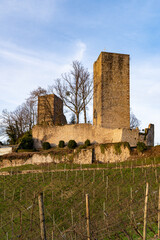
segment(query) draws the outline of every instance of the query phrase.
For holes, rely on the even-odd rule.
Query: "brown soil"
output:
[[[154,147],[148,147],[147,150],[146,149],[143,153],[137,152],[137,149],[136,148],[132,148],[131,151],[131,157],[129,158],[138,158],[147,157],[145,158],[152,157],[160,157],[160,145],[158,145]]]

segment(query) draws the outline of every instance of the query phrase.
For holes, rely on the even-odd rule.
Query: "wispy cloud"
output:
[[[86,50],[86,48],[87,48],[85,43],[79,40],[79,42],[78,40],[75,46],[76,48],[77,49],[75,54],[74,59],[81,61],[83,60],[84,54]]]
[[[53,84],[55,79],[61,76],[61,74],[70,70],[71,64],[74,59],[82,60],[86,47],[84,43],[80,41],[73,43],[70,55],[64,57],[64,55],[59,55],[55,53],[43,52],[34,52],[34,51],[21,48],[13,44],[7,43],[0,43],[0,63],[1,81],[0,79],[1,86],[1,90],[0,101],[7,102],[5,103],[9,106],[12,101],[13,106],[21,104],[28,96],[29,92],[35,88],[39,86],[46,87],[49,85]],[[2,107],[5,108],[5,106]]]
[[[41,20],[45,21],[49,19],[54,16],[54,14],[56,7],[57,0],[19,0],[1,0],[0,7],[0,14],[1,18],[14,15],[14,16],[26,18],[29,18],[37,20]],[[62,0],[58,0],[60,1]]]

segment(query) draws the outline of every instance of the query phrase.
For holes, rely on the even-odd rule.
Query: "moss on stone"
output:
[[[119,143],[115,143],[114,145],[115,153],[116,155],[120,155],[122,152],[121,147],[122,143],[120,141]]]
[[[129,152],[130,150],[130,144],[127,142],[120,142],[118,143],[114,143],[115,154],[118,155],[120,155],[122,152],[121,146],[125,147],[123,148],[128,148]]]
[[[101,144],[99,145],[100,147],[102,155],[103,153],[104,155],[106,148],[107,150],[107,144]]]
[[[128,148],[129,152],[131,148],[130,149],[130,144],[128,142],[124,142],[122,143],[124,147],[124,148]]]

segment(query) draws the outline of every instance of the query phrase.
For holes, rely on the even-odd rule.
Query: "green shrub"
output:
[[[85,142],[85,145],[86,147],[91,145],[91,144],[89,139],[88,138]]]
[[[21,139],[20,142],[18,149],[33,149],[33,141],[31,132],[26,132]]]
[[[146,146],[145,143],[141,142],[138,142],[137,145],[137,150],[138,152],[142,152],[148,148]]]
[[[65,146],[65,142],[62,140],[60,140],[58,146],[60,148],[64,148]]]
[[[47,150],[51,148],[51,146],[49,142],[43,142],[42,145],[43,150]]]
[[[71,140],[69,141],[67,146],[69,147],[67,148],[74,149],[77,147],[77,144],[75,140]]]

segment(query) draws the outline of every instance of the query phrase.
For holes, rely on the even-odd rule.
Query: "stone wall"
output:
[[[103,163],[107,163],[108,162],[110,163],[115,162],[119,162],[126,161],[130,156],[130,150],[122,144],[120,147],[121,154],[116,153],[115,146],[116,145],[108,145],[102,144],[104,145],[99,145],[95,147],[94,151],[94,155],[95,161]]]
[[[12,167],[30,164],[34,164],[53,163],[65,163],[86,164],[91,164],[94,162],[98,162],[103,163],[120,161],[121,162],[127,160],[130,156],[130,152],[128,148],[123,146],[123,143],[120,147],[121,151],[120,154],[116,154],[115,147],[112,143],[108,145],[96,145],[92,148],[83,149],[79,150],[75,150],[74,153],[62,156],[53,155],[48,153],[49,154],[42,155],[44,154],[35,154],[31,157],[26,160],[22,159],[14,159],[10,160],[6,158],[7,159],[3,159],[0,163],[0,168],[7,167]]]
[[[137,145],[137,142],[143,142],[148,146],[154,146],[154,126],[153,124],[149,124],[148,128],[145,129],[144,133],[139,131],[139,129],[123,129],[123,132],[121,141],[123,142],[127,142],[131,145],[129,146],[133,146],[133,147]]]
[[[145,142],[145,144],[150,146],[154,146],[154,125],[152,125],[152,123],[146,132],[147,133],[141,134],[138,129],[132,129],[132,130],[124,128],[122,129],[110,129],[99,127],[94,126],[90,124],[72,124],[74,125],[54,126],[46,126],[36,125],[32,130],[32,134],[34,141],[34,145],[37,149],[42,147],[42,142],[48,142],[53,146],[58,144],[60,140],[64,140],[66,144],[71,139],[75,140],[78,144],[82,144],[88,139],[93,143],[110,143],[123,142],[127,142],[133,147],[137,145],[137,142],[142,141],[140,142]]]
[[[108,128],[130,128],[130,100],[129,77],[129,55],[123,54],[111,53],[105,52],[101,52],[101,53],[97,60],[94,64],[94,88],[93,111],[93,124],[97,126]]]
[[[34,144],[35,148],[41,148],[42,146],[42,142],[48,142],[53,146],[58,144],[60,140],[64,140],[66,144],[71,139],[75,140],[78,144],[82,144],[88,139],[93,143],[107,143],[120,142],[122,138],[122,134],[123,130],[121,129],[109,129],[97,127],[90,124],[72,124],[74,125],[54,126],[46,126],[36,125],[32,130],[32,135],[34,140]]]

